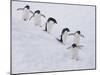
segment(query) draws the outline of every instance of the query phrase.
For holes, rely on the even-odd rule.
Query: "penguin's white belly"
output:
[[[66,30],[63,35],[63,43],[65,44],[67,40],[68,34]]]
[[[79,54],[79,50],[76,48],[72,48],[72,59],[76,59],[77,61]]]
[[[35,25],[41,25],[41,15],[39,14],[34,16],[34,21]]]
[[[47,32],[49,32],[50,33],[53,27],[54,23],[47,23]]]
[[[29,10],[25,10],[24,9],[22,18],[28,20],[29,18]]]
[[[74,37],[74,43],[77,43],[75,44],[80,45],[80,36],[76,34]]]

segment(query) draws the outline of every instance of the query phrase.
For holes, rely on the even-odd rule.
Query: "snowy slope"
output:
[[[30,3],[26,2],[15,2],[14,0],[12,8],[12,30],[12,72],[15,73],[21,73],[38,72],[53,71],[68,70],[87,69],[91,69],[95,68],[95,28],[95,14],[93,11],[96,9],[93,7],[83,6],[79,7],[79,6],[66,5],[62,6],[63,5],[49,4]],[[69,39],[66,45],[64,45],[60,43],[55,39],[58,38],[59,38],[61,30],[65,27],[67,27],[71,29],[71,32],[74,32],[80,29],[85,36],[86,37],[81,39],[81,44],[85,46],[80,50],[80,60],[78,61],[72,60],[70,57],[70,50],[65,49],[67,48],[73,43],[72,38],[74,37],[69,37]],[[42,11],[47,17],[46,19],[43,19],[43,24],[42,22],[43,27],[41,27],[35,26],[31,19],[31,21],[29,21],[25,22],[21,20],[20,15],[21,13],[16,11],[16,9],[22,7],[26,5],[27,4],[29,4],[30,5],[32,10],[34,11],[36,9],[41,9]],[[44,29],[44,24],[46,20],[49,16],[52,16],[56,18],[58,22],[58,24],[54,26],[54,27],[51,34],[49,34],[43,31]],[[59,11],[59,14],[58,12],[56,13],[52,11],[56,9],[56,11]],[[64,12],[64,10],[69,10],[66,12]],[[75,14],[72,13],[74,12]],[[62,9],[59,9],[60,8]]]

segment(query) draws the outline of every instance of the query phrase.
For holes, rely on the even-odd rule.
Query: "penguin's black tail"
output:
[[[62,39],[55,38],[60,42],[63,43]]]
[[[48,30],[44,30],[42,31],[46,31]]]
[[[60,37],[62,38],[59,39],[57,38],[58,41],[62,43],[63,43],[62,34]]]

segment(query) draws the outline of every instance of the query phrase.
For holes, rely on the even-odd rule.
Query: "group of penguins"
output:
[[[70,31],[69,28],[63,28],[59,39],[57,37],[57,40],[61,43],[65,44],[68,36],[69,36],[73,35],[73,39],[74,43],[69,47],[66,49],[71,49],[71,58],[77,60],[79,60],[79,49],[84,46],[80,45],[80,37],[84,37],[84,35],[82,35],[80,31],[76,31],[75,33],[71,33],[69,34]],[[31,20],[34,16],[34,24],[41,27],[41,16],[45,18],[46,16],[41,13],[40,10],[36,10],[33,14],[33,11],[30,10],[30,6],[29,5],[25,5],[27,6],[24,6],[24,8],[18,8],[17,11],[21,10],[22,11],[23,11],[22,17],[24,21]],[[48,33],[50,33],[52,29],[54,24],[57,24],[57,22],[55,18],[51,17],[49,17],[46,22],[45,24],[45,28],[44,31]],[[31,12],[32,14],[32,15],[30,18],[29,15]]]

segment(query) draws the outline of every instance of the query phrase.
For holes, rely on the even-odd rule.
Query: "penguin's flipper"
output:
[[[33,13],[33,15],[28,19],[30,20],[34,17],[35,13]]]
[[[71,46],[66,49],[68,49],[73,48]]]
[[[77,47],[80,49],[85,46],[83,45],[78,45]]]
[[[44,18],[47,17],[43,14],[40,15],[43,16]]]
[[[31,10],[30,9],[30,13],[34,14],[35,13]]]
[[[81,34],[79,35],[84,38],[85,36]]]
[[[32,19],[33,15],[29,18],[29,21]]]
[[[24,8],[18,8],[17,11],[22,10],[24,10]]]
[[[70,36],[75,35],[75,33],[69,33],[71,34],[67,34]]]

